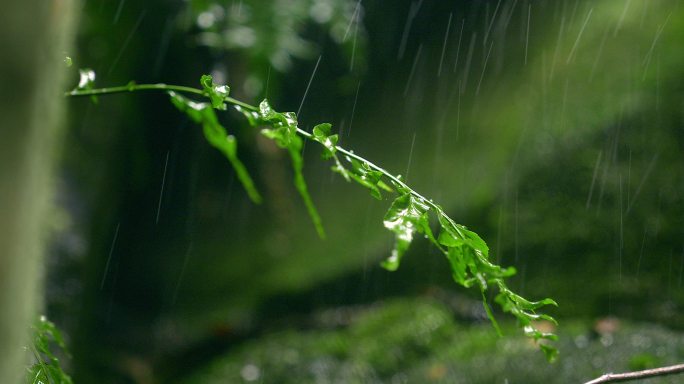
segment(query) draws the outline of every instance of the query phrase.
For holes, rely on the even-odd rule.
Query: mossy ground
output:
[[[611,318],[592,321],[566,320],[558,330],[561,356],[557,362],[548,364],[539,350],[510,323],[502,324],[506,336],[499,338],[490,325],[484,322],[467,324],[456,320],[450,309],[443,302],[422,298],[402,298],[378,303],[361,309],[337,308],[319,314],[320,324],[347,323],[342,328],[290,329],[271,332],[244,344],[210,363],[196,374],[182,381],[186,384],[240,382],[281,383],[549,383],[583,382],[607,372],[629,371],[676,363],[684,359],[684,334],[658,326],[633,323]],[[682,377],[652,379],[649,383],[678,383]]]

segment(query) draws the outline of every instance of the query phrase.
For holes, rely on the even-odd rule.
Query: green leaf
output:
[[[481,291],[483,305],[488,318],[492,324],[496,331],[500,338],[503,334],[499,325],[493,314],[493,312],[491,308],[488,303],[484,290]]]
[[[338,134],[331,134],[331,124],[327,123],[321,123],[323,124],[316,125],[313,129],[313,138],[324,146],[326,158],[329,158],[335,155],[336,151],[336,147],[338,140]]]
[[[263,200],[257,189],[244,164],[239,159],[237,155],[237,142],[234,136],[228,135],[226,130],[219,122],[214,110],[206,103],[198,103],[184,97],[174,92],[168,92],[171,98],[171,102],[180,110],[185,113],[195,122],[202,125],[204,135],[209,144],[219,150],[229,161],[243,187],[252,201],[258,204]]]
[[[51,383],[58,384],[72,384],[72,379],[62,369],[57,358],[51,349],[51,345],[55,344],[68,355],[64,341],[60,331],[55,326],[52,322],[48,321],[44,316],[41,316],[32,327],[34,333],[31,348],[35,362],[32,366],[27,369],[26,383],[35,384]]]
[[[347,173],[350,178],[370,190],[371,196],[381,201],[382,199],[381,189],[391,192],[394,191],[382,182],[383,173],[379,171],[372,169],[367,162],[361,162],[346,155],[346,160],[350,163],[350,168]]]
[[[324,159],[333,159],[335,163],[332,169],[335,172],[341,174],[348,183],[351,179],[348,170],[342,165],[336,153],[338,151],[336,146],[339,138],[337,134],[331,134],[331,124],[327,123],[323,123],[315,126],[313,129],[313,139],[323,145],[324,149],[323,156]]]
[[[227,109],[225,102],[225,98],[229,96],[230,88],[226,85],[218,85],[214,84],[212,76],[206,74],[201,77],[200,82],[202,86],[204,91],[210,99],[212,107],[216,109],[223,110]]]
[[[548,362],[554,362],[557,360],[559,353],[558,349],[552,346],[546,344],[540,343],[539,346],[542,351],[544,354]]]
[[[250,126],[255,127],[265,124],[265,123],[261,118],[260,114],[256,111],[250,110],[241,106],[237,105],[234,108],[239,112],[247,119]]]
[[[404,194],[395,199],[384,218],[383,223],[386,228],[395,233],[395,245],[389,258],[382,262],[382,266],[386,269],[392,271],[396,270],[400,263],[401,258],[408,248],[413,239],[413,236],[416,231],[424,233],[425,228],[429,228],[428,218],[427,213],[430,207],[411,194]]]
[[[289,151],[294,171],[294,183],[307,209],[309,215],[320,238],[324,238],[326,237],[322,222],[308,191],[307,185],[302,172],[303,168],[303,158],[302,160],[300,149],[294,149],[298,146],[292,146]]]
[[[308,188],[303,173],[303,167],[304,163],[301,153],[303,145],[302,139],[297,133],[297,121],[296,114],[292,112],[281,113],[274,110],[270,105],[266,98],[260,103],[258,114],[248,112],[243,108],[237,109],[245,115],[253,126],[263,126],[261,133],[266,137],[272,139],[280,147],[287,150],[290,156],[294,174],[294,184],[303,201],[314,226],[320,238],[325,238],[325,233],[320,216],[308,191]]]

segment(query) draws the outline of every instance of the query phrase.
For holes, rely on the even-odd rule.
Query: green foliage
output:
[[[200,80],[200,82],[206,95],[208,96],[211,102],[213,108],[221,110],[226,110],[227,108],[224,102],[225,98],[229,96],[230,88],[226,85],[218,85],[214,84],[212,76],[208,75],[203,75]]]
[[[173,91],[169,92],[173,104],[197,123],[202,124],[207,141],[222,152],[232,164],[240,180],[254,202],[262,201],[243,164],[237,159],[235,138],[227,133],[219,121],[213,109],[226,110],[226,103],[234,105],[237,111],[243,114],[251,126],[261,128],[261,133],[273,141],[290,155],[294,173],[294,184],[300,194],[319,236],[326,237],[320,218],[309,193],[303,174],[303,159],[301,154],[304,138],[320,143],[323,148],[323,157],[334,161],[333,171],[339,173],[348,181],[353,181],[370,190],[371,195],[379,200],[383,199],[381,191],[398,194],[384,217],[383,225],[395,235],[395,245],[389,257],[381,265],[391,271],[398,269],[402,257],[408,249],[416,233],[423,235],[444,254],[450,264],[454,281],[467,288],[477,286],[481,293],[485,310],[497,332],[501,332],[487,300],[488,289],[494,285],[498,291],[494,301],[506,312],[514,316],[526,335],[537,343],[549,361],[553,361],[557,355],[557,349],[543,342],[556,341],[556,335],[538,330],[534,322],[543,320],[557,323],[550,315],[536,313],[542,306],[557,305],[551,298],[533,302],[516,294],[507,287],[505,279],[515,274],[515,268],[503,268],[489,261],[489,247],[476,233],[453,221],[441,207],[412,189],[397,176],[344,148],[337,146],[338,136],[331,133],[331,125],[327,123],[317,125],[311,134],[299,128],[296,114],[292,112],[279,112],[273,109],[267,100],[263,100],[258,108],[229,97],[229,87],[215,85],[210,75],[205,75],[200,79],[204,90],[184,89],[176,86],[156,85],[154,89],[172,89],[200,94],[208,98],[212,104],[192,101]],[[107,89],[72,91],[67,95],[80,96],[106,93]],[[152,89],[151,85],[133,85],[127,90]],[[431,218],[437,223],[439,236],[435,237],[431,225]],[[340,153],[345,155],[346,167],[339,158]]]
[[[68,353],[62,335],[52,322],[49,321],[42,315],[35,323],[32,328],[33,332],[33,341],[30,348],[36,363],[27,368],[26,383],[35,384],[71,384],[72,380],[69,375],[64,372],[59,364],[59,360],[53,352],[52,346],[56,346],[66,353]]]
[[[212,101],[212,105],[192,101],[173,91],[169,91],[172,103],[180,110],[185,113],[195,122],[202,125],[204,135],[208,142],[222,153],[229,160],[239,179],[251,200],[256,203],[261,203],[262,199],[244,165],[237,156],[237,141],[233,135],[229,135],[224,127],[220,124],[216,115],[212,107],[219,109],[225,109],[225,105],[222,100],[218,101],[217,97],[221,94],[217,89],[221,87],[212,86],[209,87],[208,96]],[[204,76],[201,83],[206,87],[205,78]],[[212,84],[210,75],[208,77],[208,84]]]
[[[297,0],[275,3],[265,8],[259,0],[245,0],[235,3],[212,0],[191,0],[189,9],[190,14],[187,20],[195,21],[200,30],[197,36],[198,44],[220,50],[240,51],[255,65],[268,62],[276,71],[285,72],[291,68],[295,59],[305,59],[315,57],[318,53],[319,49],[308,33],[312,27],[329,36],[347,56],[351,56],[356,49],[356,60],[361,62],[365,34],[362,21],[363,13],[356,0]],[[362,67],[362,63],[357,63],[356,67]]]
[[[582,383],[605,372],[621,372],[674,364],[684,360],[684,350],[681,346],[683,332],[647,324],[623,322],[613,332],[595,335],[589,322],[567,321],[559,332],[563,358],[556,364],[544,364],[544,358],[524,336],[520,334],[498,339],[485,324],[465,324],[454,319],[453,307],[425,296],[400,298],[374,303],[366,307],[348,307],[325,310],[312,320],[317,327],[308,326],[306,330],[291,328],[253,338],[211,362],[181,382],[187,384],[207,384],[245,381],[246,373],[258,372],[258,383],[343,383],[469,383],[474,384],[507,383]],[[648,383],[681,383],[681,377],[673,376],[643,382]],[[345,327],[333,327],[327,322],[339,319],[341,312],[348,322]],[[512,324],[502,320],[502,328],[509,332],[513,330]],[[459,300],[453,296],[450,302]]]
[[[329,123],[323,123],[315,126],[313,129],[313,139],[321,144],[324,148],[322,157],[325,159],[333,159],[336,165],[331,169],[335,172],[339,173],[344,177],[346,181],[350,181],[350,175],[341,163],[337,154],[337,150],[336,146],[339,138],[337,134],[331,134],[331,129],[332,125]]]
[[[303,159],[301,153],[303,145],[303,140],[298,134],[297,130],[298,128],[296,114],[292,112],[281,113],[274,111],[266,99],[260,103],[258,112],[248,111],[244,108],[237,106],[238,110],[242,112],[246,115],[251,126],[262,126],[261,133],[266,137],[275,141],[279,147],[287,150],[290,156],[294,172],[294,183],[305,205],[317,232],[321,238],[325,238],[325,232],[320,217],[308,191],[307,185],[303,175]]]
[[[386,214],[383,223],[386,228],[395,233],[395,245],[390,257],[382,263],[382,266],[388,270],[393,271],[399,267],[400,259],[408,248],[413,239],[413,234],[417,231],[424,234],[434,241],[434,237],[430,228],[427,213],[430,207],[413,196],[409,193],[404,193],[395,200]]]

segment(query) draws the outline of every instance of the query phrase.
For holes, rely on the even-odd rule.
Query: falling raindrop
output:
[[[424,0],[419,0],[411,3],[409,11],[402,35],[401,41],[399,49],[397,58],[402,59],[405,53],[406,47],[408,40],[409,33],[414,19],[419,11],[422,5]]]
[[[481,85],[486,71],[487,65],[492,49],[494,42],[493,40],[491,43],[486,57],[484,63],[480,79],[479,80],[478,85],[476,89],[476,93],[474,94],[478,95],[480,90]]]
[[[102,279],[100,285],[100,289],[102,290],[104,286],[110,265],[111,260],[115,246],[118,236],[120,227],[120,223],[117,223],[114,236],[112,242],[105,267],[105,268]]]
[[[601,156],[603,156],[603,151],[599,151],[599,155],[596,159],[596,165],[594,165],[594,175],[591,179],[591,187],[589,187],[589,196],[587,196],[587,200],[586,209],[588,209],[591,204],[591,197],[594,193],[594,186],[596,183],[596,176],[598,176],[598,171],[599,167],[601,164]]]
[[[531,7],[532,3],[528,4],[527,24],[526,28],[525,49],[524,64],[527,65],[528,59],[529,36],[530,27],[531,13]]]
[[[637,268],[636,273],[637,279],[639,278],[640,272],[641,263],[644,251],[645,244],[647,236],[647,228],[645,228],[641,247],[639,256],[637,264]]]
[[[664,29],[668,23],[672,13],[670,12],[666,18],[665,22],[659,27],[653,40],[649,50],[644,59],[642,63],[644,67],[644,73],[643,71],[642,82],[646,78],[647,70],[651,61],[652,56],[656,45]]]
[[[591,8],[588,13],[580,30],[566,61],[566,64],[570,62],[574,56],[580,41],[582,35],[586,27],[593,12],[593,8]]]
[[[420,57],[423,45],[421,44],[420,44],[416,53],[409,76],[407,80],[405,88],[403,93],[404,97],[407,96],[409,88],[415,72],[418,61]]]
[[[450,13],[444,38],[440,61],[438,69],[438,74],[437,72],[438,77],[441,76],[443,62],[447,44],[450,28],[453,15],[453,13]]]
[[[185,272],[188,261],[193,251],[193,244],[191,241],[190,243],[184,257],[183,263],[181,268],[177,282],[175,286],[172,298],[172,304],[173,306],[176,302],[182,281],[184,277]]]
[[[486,43],[497,15],[501,2],[501,0],[498,0],[498,1],[493,14],[483,38],[483,46],[486,46]]]
[[[357,103],[361,82],[359,81],[356,92],[354,101],[351,115],[350,120],[349,129],[347,133],[348,138],[351,133],[351,131]],[[340,133],[340,137],[342,136]]]
[[[126,0],[122,0],[120,1],[114,16],[113,24],[117,24],[118,21],[120,17],[125,1]]]
[[[163,176],[158,203],[157,212],[155,222],[155,224],[158,224],[161,210],[161,206],[163,198],[164,189],[169,158],[170,150],[167,150],[164,167]]]
[[[306,88],[299,107],[296,114],[299,119],[301,112],[301,111],[308,93],[309,89],[311,85],[317,70],[322,57],[320,54],[316,63]]]
[[[117,65],[123,53],[128,46],[132,38],[137,30],[140,26],[146,14],[146,10],[143,10],[140,14],[134,26],[124,41],[124,42],[119,50],[106,74],[109,76]]]
[[[467,86],[470,70],[473,54],[474,47],[477,36],[477,32],[474,32],[471,37],[471,39],[466,60],[465,69],[464,67],[462,78],[463,79],[461,91],[463,94]]]
[[[453,68],[453,72],[456,72],[458,66],[460,54],[462,37],[463,35],[463,31],[465,22],[465,18],[462,19],[462,20],[457,47],[456,57]]]
[[[356,21],[357,15],[360,10],[360,6],[361,0],[358,0],[356,4],[355,8],[352,14],[352,16],[343,36],[342,41],[345,42],[349,32],[352,24]]]
[[[656,153],[652,158],[643,177],[638,186],[633,196],[632,201],[628,202],[628,206],[626,212],[628,214],[633,206],[637,198],[654,167],[657,162],[660,153]]]
[[[410,148],[408,160],[405,175],[405,180],[404,178],[405,183],[408,180],[409,172],[410,167],[412,159],[413,151],[415,143],[416,136],[416,132],[414,132],[413,135]]]
[[[625,6],[622,12],[613,32],[613,37],[616,37],[623,24],[625,17],[629,7],[632,0],[628,0],[625,2]]]

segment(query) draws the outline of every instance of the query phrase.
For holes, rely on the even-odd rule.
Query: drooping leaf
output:
[[[313,202],[308,191],[307,185],[303,175],[303,158],[302,160],[300,149],[296,149],[290,148],[288,151],[290,155],[294,171],[294,183],[307,209],[309,215],[320,238],[325,238],[326,236],[321,219]]]
[[[303,173],[304,162],[301,153],[303,145],[302,139],[297,133],[297,122],[296,115],[291,112],[280,113],[274,110],[265,98],[260,104],[258,113],[247,111],[243,108],[239,108],[238,111],[242,112],[248,119],[251,125],[256,126],[262,126],[261,132],[264,136],[273,140],[279,147],[287,150],[290,156],[294,174],[294,184],[302,199],[319,237],[325,238],[325,233],[320,216],[308,191],[308,188]]]
[[[239,159],[237,155],[237,142],[234,136],[228,135],[226,129],[220,124],[214,111],[209,104],[195,102],[174,92],[168,92],[171,98],[171,102],[180,110],[185,113],[195,122],[202,125],[205,138],[210,144],[221,152],[229,161],[243,187],[252,201],[258,204],[262,201],[261,196],[257,190],[253,181],[244,165]]]
[[[483,289],[481,292],[483,305],[488,318],[492,324],[496,331],[499,336],[502,336],[503,334],[499,325],[487,300],[487,298]]]
[[[546,358],[548,362],[553,362],[557,360],[559,353],[558,349],[552,346],[543,343],[539,343],[539,346]]]
[[[390,256],[381,265],[388,270],[393,271],[397,269],[400,263],[401,258],[408,248],[416,231],[423,232],[425,228],[429,228],[428,218],[427,213],[430,207],[411,194],[404,194],[395,199],[384,218],[383,223],[386,228],[395,233],[395,244]]]
[[[366,188],[370,190],[371,196],[381,201],[382,199],[381,189],[390,192],[394,191],[382,182],[383,173],[377,170],[372,169],[368,163],[359,161],[348,156],[346,158],[350,165],[350,168],[348,174],[350,178]]]

